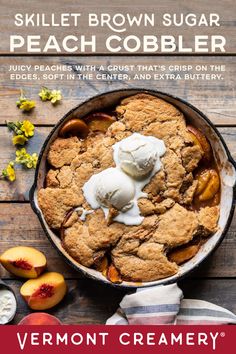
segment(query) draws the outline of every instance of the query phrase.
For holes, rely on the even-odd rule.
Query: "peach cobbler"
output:
[[[62,244],[69,255],[82,265],[100,270],[110,281],[117,283],[123,281],[151,281],[168,277],[177,273],[179,266],[194,256],[198,251],[202,243],[216,231],[218,226],[220,191],[220,179],[210,143],[201,131],[187,122],[183,114],[174,106],[159,98],[145,93],[142,93],[123,99],[117,106],[103,112],[93,112],[86,116],[70,119],[61,127],[59,134],[50,147],[47,158],[49,167],[45,182],[45,187],[39,190],[38,199],[40,207],[49,226],[60,235]]]

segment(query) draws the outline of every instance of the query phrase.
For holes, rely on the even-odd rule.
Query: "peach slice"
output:
[[[201,194],[206,187],[211,177],[210,170],[203,170],[197,177],[198,184],[195,193],[195,195],[197,195]]]
[[[59,319],[54,316],[51,315],[43,312],[39,312],[35,313],[32,313],[24,317],[18,324],[19,325],[59,325],[63,324],[59,321]]]
[[[66,283],[64,277],[59,273],[53,272],[49,272],[42,275],[38,278],[29,280],[23,284],[20,290],[21,295],[27,303],[30,308],[34,310],[45,310],[53,307],[59,303],[62,300],[66,293],[67,289]]]
[[[88,125],[89,129],[93,131],[97,131],[106,132],[109,126],[117,120],[113,117],[105,113],[101,113],[97,112],[98,113],[93,113],[86,117],[85,120]]]
[[[198,129],[190,125],[188,125],[187,128],[195,144],[197,144],[202,150],[204,154],[202,160],[206,162],[210,162],[212,158],[212,151],[211,146],[204,134]]]
[[[18,246],[19,247],[14,247],[7,250],[0,256],[0,262],[5,268],[7,270],[11,273],[17,276],[25,278],[36,278],[43,272],[46,267],[46,258],[43,253],[32,247]]]
[[[117,283],[118,284],[122,282],[122,280],[120,276],[119,272],[113,264],[111,264],[108,269],[107,272],[107,279],[113,283]]]
[[[220,188],[220,178],[216,170],[212,169],[204,169],[197,177],[198,185],[195,194],[199,200],[201,202],[209,200],[213,198],[218,192]]]
[[[107,257],[103,257],[100,262],[97,268],[98,271],[102,273],[102,275],[106,277],[107,276],[108,268],[108,261]]]
[[[182,264],[188,260],[189,260],[195,256],[199,250],[200,246],[200,244],[195,244],[197,245],[191,245],[187,246],[177,249],[174,250],[169,253],[168,258],[171,262],[174,262],[178,265]]]
[[[210,170],[210,178],[207,184],[205,189],[203,191],[199,196],[199,200],[202,201],[204,201],[212,199],[216,194],[219,190],[220,186],[220,179],[218,174],[214,169]]]
[[[89,132],[89,128],[88,126],[83,120],[79,119],[71,119],[63,125],[59,132],[59,136],[63,138],[65,138],[73,136],[77,136],[84,139],[85,138],[86,138]]]

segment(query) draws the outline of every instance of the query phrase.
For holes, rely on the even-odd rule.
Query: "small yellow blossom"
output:
[[[42,87],[40,93],[39,91],[39,95],[42,101],[45,101],[50,100],[52,104],[54,104],[58,102],[62,99],[62,95],[60,90],[51,90],[46,87]]]
[[[2,172],[2,177],[7,179],[11,182],[12,182],[16,179],[14,167],[14,162],[9,162],[7,166]]]
[[[23,145],[29,140],[23,135],[15,135],[12,139],[13,144],[16,145]]]
[[[50,99],[52,103],[53,104],[54,104],[61,100],[62,98],[61,91],[59,90],[52,90],[51,94],[51,98]]]
[[[15,162],[23,165],[28,168],[36,168],[38,157],[36,153],[34,153],[31,155],[28,153],[27,152],[25,148],[23,148],[21,149],[16,151],[16,157]]]
[[[27,112],[34,108],[36,106],[35,101],[31,100],[28,100],[25,96],[24,92],[21,88],[21,94],[19,99],[16,103],[17,107],[23,110],[23,111],[27,111]]]
[[[19,162],[20,162],[21,159],[25,157],[26,153],[27,153],[25,148],[20,148],[22,149],[16,150],[16,160],[14,161]]]
[[[36,106],[35,101],[31,100],[26,100],[20,103],[22,104],[18,105],[20,106],[18,107],[24,111],[28,112]]]
[[[37,163],[38,157],[36,153],[34,153],[30,156],[29,154],[28,160],[26,164],[26,167],[29,168],[34,168],[35,170]]]
[[[28,120],[24,120],[22,123],[21,127],[21,131],[23,131],[25,136],[28,137],[32,137],[34,134],[34,125]]]
[[[42,87],[40,93],[39,91],[39,96],[43,102],[44,101],[50,100],[51,96],[51,90],[50,90],[46,87]]]

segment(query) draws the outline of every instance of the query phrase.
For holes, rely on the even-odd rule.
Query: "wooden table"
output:
[[[21,120],[25,117],[29,118],[36,126],[35,137],[30,141],[28,148],[30,152],[39,151],[46,137],[53,126],[64,113],[77,104],[96,94],[118,88],[138,87],[158,89],[178,96],[195,105],[207,115],[216,125],[223,136],[234,158],[236,158],[236,105],[235,94],[236,56],[218,57],[131,57],[58,57],[0,57],[0,152],[0,168],[3,169],[9,160],[14,159],[15,148],[11,145],[11,136],[5,125],[5,120]],[[65,323],[72,324],[80,324],[103,323],[114,312],[126,291],[112,288],[85,278],[68,266],[60,257],[50,244],[29,204],[28,193],[34,177],[34,171],[18,168],[17,173],[17,180],[11,184],[6,181],[0,181],[0,251],[2,252],[10,247],[20,245],[32,246],[44,252],[48,260],[48,270],[61,272],[65,277],[68,284],[69,291],[62,303],[50,311]],[[128,80],[100,81],[96,80],[86,81],[79,80],[75,74],[75,80],[67,81],[54,80],[46,82],[41,80],[9,80],[8,65],[35,64],[48,65],[56,64],[65,65],[73,65],[80,64],[106,65],[110,64],[149,64],[168,65],[172,64],[181,65],[211,64],[226,65],[224,80],[215,82],[199,80],[191,81],[173,81],[169,80],[159,81],[140,81]],[[208,300],[236,312],[236,218],[234,218],[226,237],[217,251],[196,271],[190,276],[179,283],[186,297]],[[16,323],[30,311],[19,295],[19,289],[23,281],[12,276],[1,267],[0,275],[16,292],[19,303],[19,310],[14,323]],[[64,98],[60,105],[53,107],[49,102],[43,103],[36,97],[42,84],[62,90]],[[36,100],[37,106],[31,114],[24,115],[16,108],[15,103],[18,97],[20,88],[24,88],[30,97]]]

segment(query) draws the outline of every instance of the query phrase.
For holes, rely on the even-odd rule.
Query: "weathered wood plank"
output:
[[[120,290],[109,287],[91,280],[84,279],[82,280],[67,280],[69,290],[64,300],[56,307],[48,312],[58,317],[63,323],[70,324],[104,324],[107,318],[113,314],[117,308],[121,300],[126,293],[124,290]],[[202,300],[209,301],[226,308],[236,313],[236,295],[235,291],[236,283],[235,279],[228,280],[226,279],[186,279],[179,284],[184,291],[185,298],[197,298]],[[19,289],[22,283],[21,281],[9,280],[7,282],[16,291],[18,302],[18,311],[14,323],[16,324],[26,315],[31,312],[19,294]]]
[[[61,258],[48,240],[36,216],[28,203],[5,203],[0,205],[0,227],[1,231],[0,236],[0,253],[11,247],[20,245],[33,246],[45,253],[48,260],[48,269],[52,271],[56,270],[62,272],[66,278],[81,278],[81,274],[75,271],[67,265],[63,258]],[[210,258],[192,276],[207,277],[236,277],[236,259],[235,255],[236,251],[236,213],[235,214],[231,226],[224,240],[220,246]],[[10,276],[10,274],[2,268],[1,273],[1,278],[14,278],[14,276]]]
[[[43,13],[42,3],[35,0],[31,0],[26,6],[24,0],[10,1],[1,3],[0,31],[1,47],[0,53],[9,53],[9,38],[11,34],[24,35],[41,35],[42,44],[45,43],[49,35],[55,35],[61,45],[62,39],[67,35],[78,35],[85,34],[87,40],[90,40],[92,34],[97,36],[96,53],[108,53],[105,43],[108,36],[116,34],[122,37],[134,34],[142,38],[144,34],[150,34],[158,36],[165,35],[183,35],[184,39],[184,47],[194,47],[194,35],[223,35],[227,38],[226,49],[229,52],[235,52],[236,48],[233,40],[235,33],[234,20],[235,6],[235,2],[231,0],[224,1],[216,0],[209,0],[200,5],[193,1],[187,2],[183,0],[176,2],[169,0],[160,0],[157,2],[149,0],[144,2],[140,0],[136,0],[131,3],[124,1],[114,2],[108,0],[100,1],[80,1],[79,3],[76,1],[65,2],[61,0],[57,1],[56,8],[53,3],[48,3],[46,12],[46,22],[50,21],[51,13],[55,14],[55,21],[57,24],[61,13],[82,13],[77,26],[65,27],[30,26],[32,25],[20,27],[14,25],[14,15],[17,13],[25,14],[38,13]],[[190,26],[184,25],[180,27],[176,26],[166,27],[162,25],[162,17],[164,13],[178,14],[182,13],[185,15],[189,13],[194,13],[198,15],[202,13],[209,14],[214,8],[214,13],[220,14],[220,27]],[[117,12],[125,15],[126,21],[123,26],[117,26],[111,21],[109,26],[103,24],[103,26],[89,27],[88,18],[88,13],[95,13],[99,15],[99,21],[102,13],[109,14],[112,18]],[[127,13],[131,16],[141,14],[139,13],[155,14],[155,22],[154,26],[144,26],[143,21],[140,26],[135,25],[130,27],[127,21]],[[125,28],[126,32],[118,33],[110,29],[111,26],[119,30]],[[16,52],[27,53],[26,45],[21,49]],[[90,47],[86,49],[86,53],[92,52]],[[121,23],[122,19],[117,17],[117,23]],[[79,49],[77,53],[81,52],[79,39],[78,43]],[[61,47],[61,52],[66,52]],[[71,42],[70,46],[75,43]],[[143,51],[142,47],[139,52]],[[122,50],[123,53],[127,51]]]
[[[91,57],[87,58],[77,57],[31,57],[27,58],[15,57],[4,57],[0,58],[0,80],[1,84],[0,93],[0,124],[4,124],[5,120],[18,120],[28,116],[37,124],[54,124],[68,111],[73,107],[91,97],[100,93],[116,89],[137,87],[147,89],[155,89],[175,95],[190,102],[205,113],[215,124],[226,125],[236,124],[236,102],[234,98],[234,79],[236,75],[236,57],[226,57],[222,58],[216,57],[197,57],[193,58],[173,57],[174,58],[162,57],[157,58],[149,57],[108,57]],[[169,68],[170,65],[180,66],[189,65],[225,65],[226,71],[222,74],[224,79],[216,81],[196,79],[194,80],[178,80],[166,79],[154,80],[153,78],[145,80],[144,79],[134,80],[134,75],[143,72],[138,72],[137,65],[164,65],[168,68],[166,72],[178,74],[177,68],[173,73]],[[21,64],[34,66],[37,65],[58,65],[73,66],[74,79],[66,80],[67,79],[42,80],[42,74],[38,73],[40,77],[36,80],[19,78],[21,79],[10,80],[9,65],[21,65]],[[104,67],[103,73],[108,75],[107,65],[135,65],[134,71],[130,72],[130,79],[123,78],[110,80],[108,79],[103,80],[96,78],[97,70],[102,64]],[[64,98],[61,104],[53,107],[50,102],[41,102],[38,96],[38,92],[43,85],[62,90]],[[29,115],[23,115],[21,111],[16,107],[16,102],[19,96],[20,88],[24,89],[29,97],[36,100],[37,106]],[[97,69],[93,74],[92,80],[83,80],[78,77],[79,73],[88,73],[80,71],[76,67],[77,64],[84,65],[95,65]],[[123,68],[118,68],[118,71],[112,71],[112,73],[119,73],[128,74]],[[54,74],[61,73],[57,69]]]
[[[6,181],[0,180],[0,201],[7,201],[16,200],[14,201],[28,200],[28,196],[29,190],[33,182],[34,176],[34,170],[29,170],[17,166],[16,172],[17,178],[14,183],[10,183]],[[11,142],[11,135],[8,131],[6,127],[0,127],[0,149],[1,153],[0,158],[0,172],[10,160],[14,160],[15,156],[15,148]],[[52,127],[37,127],[35,130],[35,136],[29,141],[27,149],[30,153],[35,152],[39,152],[43,143],[50,131]],[[219,130],[222,134],[231,152],[232,156],[236,159],[236,128],[219,128]]]
[[[85,280],[67,280],[68,289],[68,293],[60,304],[47,312],[58,317],[64,324],[100,324],[105,323],[106,319],[114,313],[118,306],[122,298],[125,294],[125,291],[118,290],[98,283],[93,281]],[[19,294],[19,290],[22,284],[22,281],[16,281],[8,280],[7,283],[12,286],[17,296],[18,304],[18,309],[14,324],[16,324],[26,315],[31,312],[26,304]]]

